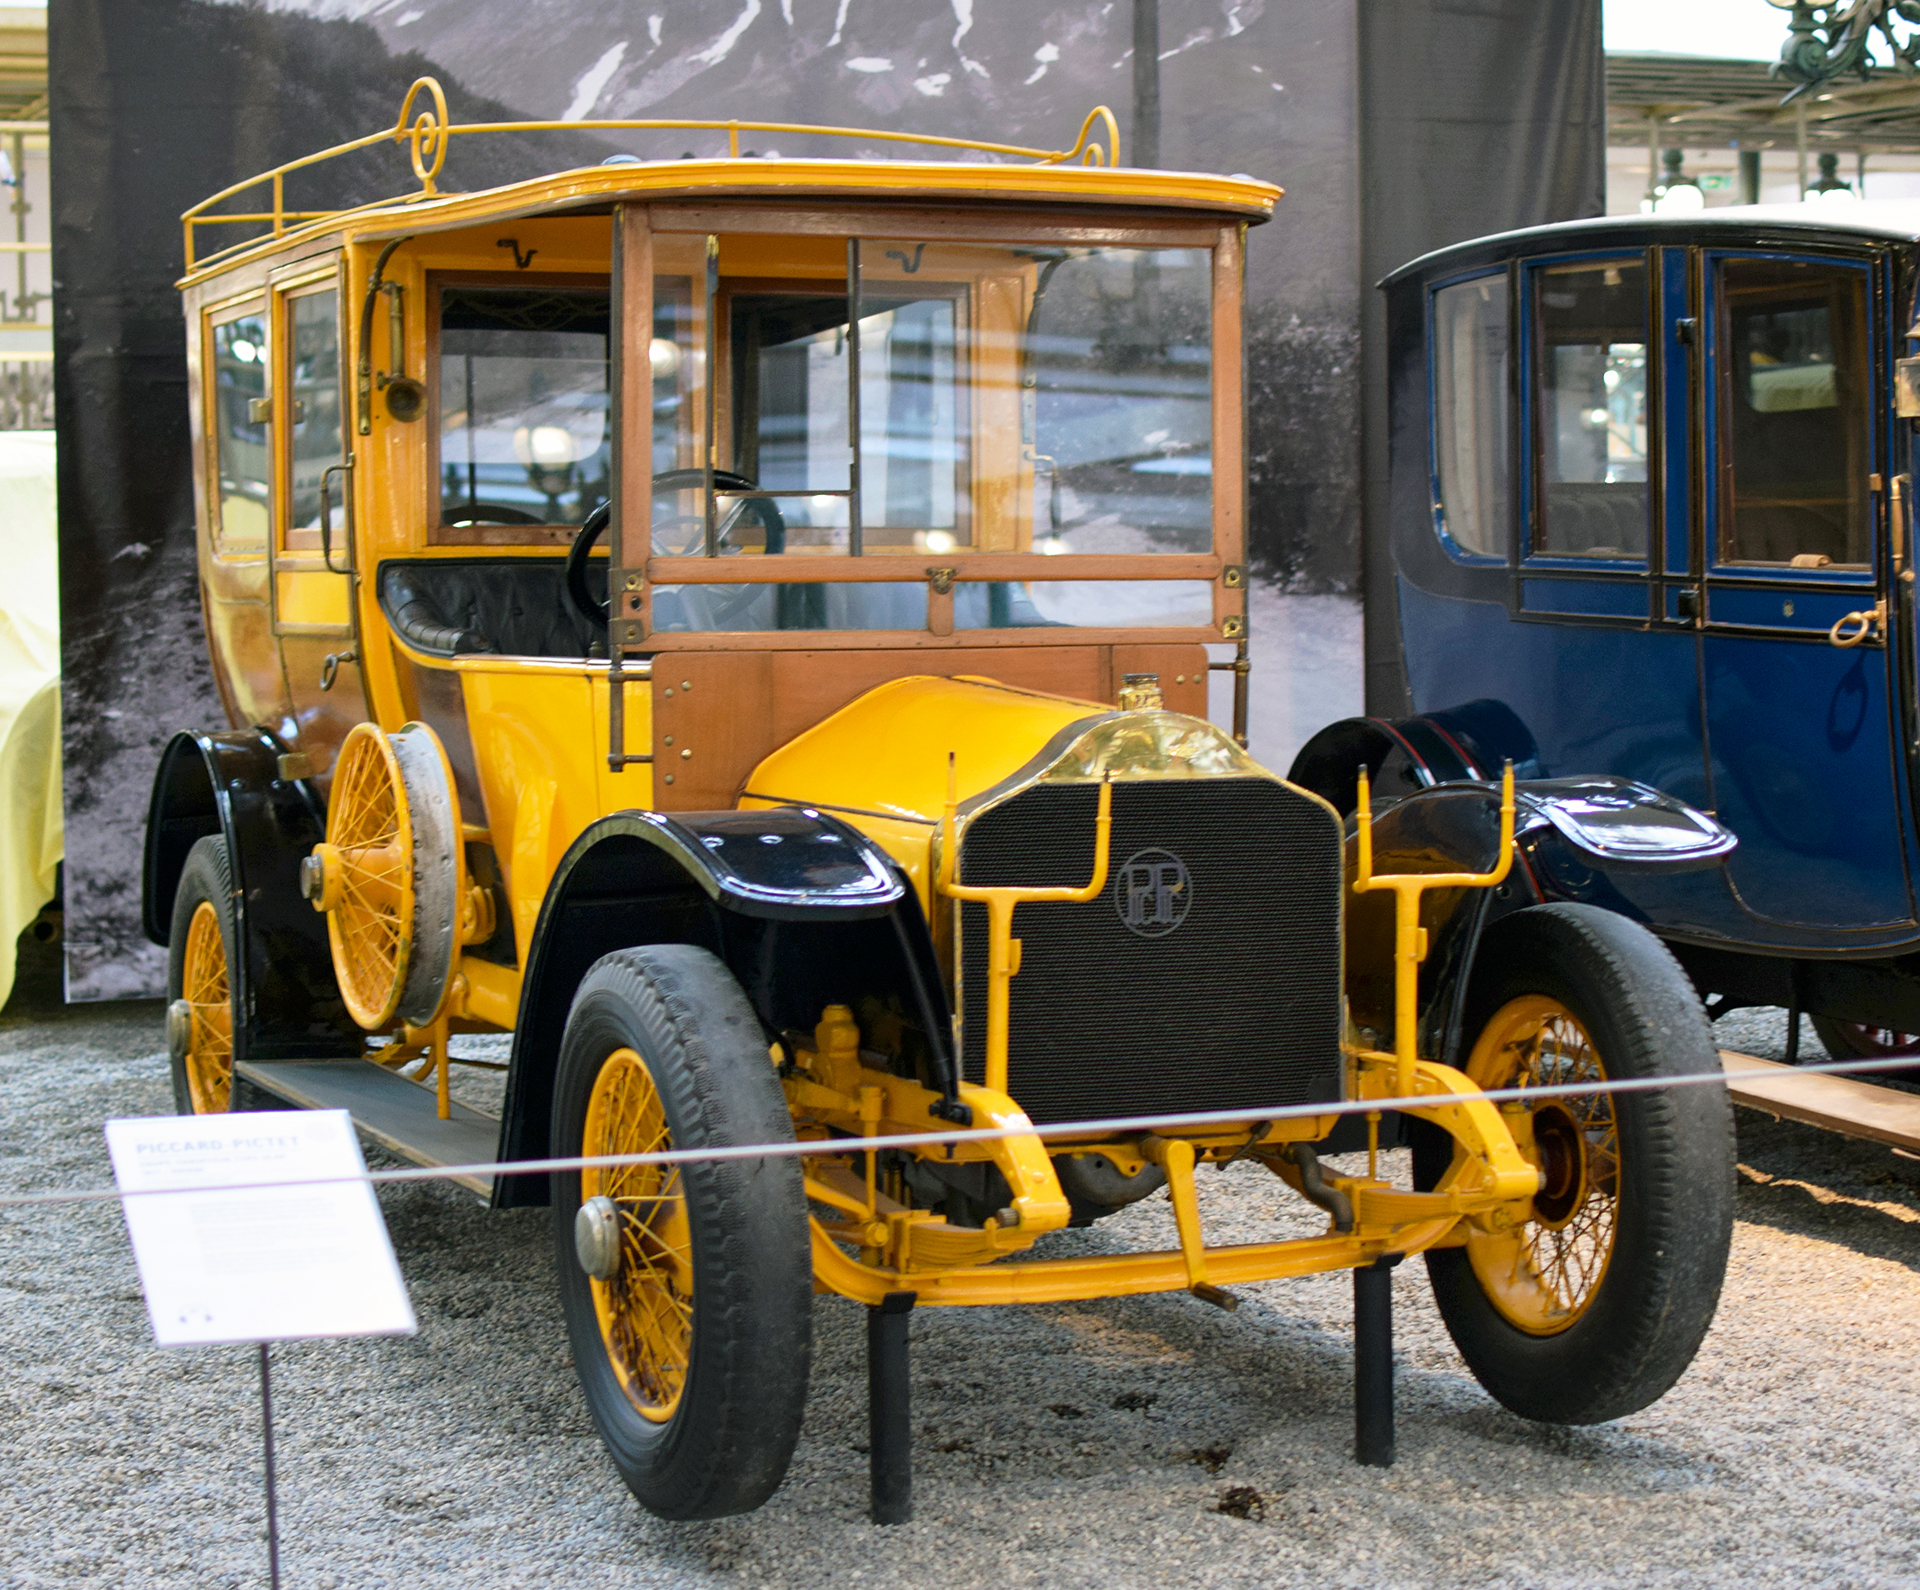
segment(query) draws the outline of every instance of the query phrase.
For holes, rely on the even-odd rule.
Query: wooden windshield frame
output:
[[[1216,644],[1244,639],[1245,438],[1243,328],[1244,222],[1106,211],[1068,216],[899,205],[797,207],[787,203],[619,203],[612,214],[614,323],[630,332],[614,340],[613,522],[609,529],[612,650],[617,660],[677,651],[992,648],[1039,645]],[[1207,248],[1211,255],[1212,552],[1205,554],[1093,554],[947,553],[931,568],[928,553],[881,552],[800,558],[747,553],[723,558],[652,556],[650,544],[652,425],[651,366],[629,328],[653,326],[654,237],[785,232],[866,239],[914,237],[959,242],[1024,242],[1140,248]],[[653,632],[651,595],[656,584],[808,584],[852,581],[919,582],[929,586],[929,621],[922,630]],[[955,583],[1040,579],[1206,581],[1212,586],[1212,621],[1206,625],[954,630],[952,593]]]

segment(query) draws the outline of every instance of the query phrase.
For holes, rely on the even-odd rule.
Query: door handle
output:
[[[331,573],[350,575],[355,573],[354,473],[355,462],[350,459],[345,462],[329,466],[322,472],[320,486],[319,520],[324,566]],[[331,483],[335,474],[341,474],[346,480],[341,494],[346,523],[345,536],[346,567],[335,567],[332,550]]]
[[[1883,598],[1873,608],[1845,614],[1830,627],[1828,637],[1831,644],[1837,647],[1846,648],[1857,646],[1870,637],[1877,639],[1883,638],[1886,620],[1886,603]]]
[[[1897,474],[1892,477],[1889,519],[1889,536],[1892,568],[1895,575],[1899,576],[1904,568],[1906,524],[1906,493],[1911,484],[1911,475]]]

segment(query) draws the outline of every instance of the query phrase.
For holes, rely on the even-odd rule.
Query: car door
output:
[[[339,261],[332,257],[277,272],[272,285],[273,453],[272,620],[293,713],[279,732],[297,742],[311,776],[326,777],[345,733],[368,716],[357,649],[349,524],[346,417]],[[321,503],[323,483],[330,503],[323,535]]]
[[[1743,910],[1765,921],[1845,930],[1908,921],[1913,907],[1902,834],[1896,698],[1885,624],[1846,616],[1871,613],[1887,594],[1885,527],[1887,282],[1880,259],[1754,249],[1702,251],[1704,375],[1701,385],[1704,504],[1695,554],[1699,592],[1673,588],[1674,617],[1692,617],[1700,637],[1700,688],[1713,804],[1742,841],[1727,868]]]
[[[1662,247],[1547,256],[1527,263],[1522,272],[1523,493],[1512,614],[1537,636],[1533,651],[1501,694],[1536,734],[1547,766],[1566,772],[1608,771],[1639,779],[1691,802],[1705,805],[1694,636],[1687,630],[1653,622],[1668,547],[1678,538],[1684,560],[1688,524],[1687,371],[1669,355],[1670,327],[1686,311],[1684,252]]]

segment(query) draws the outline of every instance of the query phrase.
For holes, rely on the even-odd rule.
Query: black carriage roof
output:
[[[1559,253],[1589,245],[1602,247],[1635,243],[1700,243],[1739,246],[1772,241],[1802,247],[1825,240],[1844,243],[1920,241],[1920,199],[1721,207],[1679,215],[1638,214],[1587,218],[1513,230],[1454,244],[1425,254],[1390,272],[1378,284],[1382,289],[1412,278],[1431,279],[1465,268],[1538,254]]]

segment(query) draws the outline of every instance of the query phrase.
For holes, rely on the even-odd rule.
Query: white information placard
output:
[[[170,1346],[415,1332],[416,1323],[376,1197],[366,1180],[227,1191],[194,1190],[250,1183],[365,1177],[364,1162],[347,1111],[300,1111],[119,1119],[105,1124],[117,1185],[122,1192],[149,1194],[125,1199],[122,1204],[157,1343]]]

